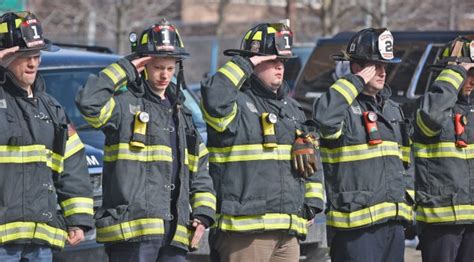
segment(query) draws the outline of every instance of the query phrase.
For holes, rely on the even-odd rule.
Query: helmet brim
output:
[[[21,48],[16,52],[26,52],[37,51],[56,52],[60,50],[59,46],[53,45],[51,41],[47,39],[44,39],[45,44],[42,46],[35,47],[31,48]]]
[[[267,54],[263,53],[248,51],[249,50],[233,49],[228,49],[222,52],[226,56],[232,56],[239,55],[244,57],[259,56],[271,56],[271,54]],[[291,58],[295,58],[298,57],[293,55],[291,56],[287,56],[277,55],[278,58],[290,59]]]
[[[376,59],[372,59],[355,57],[351,57],[351,56],[344,53],[340,53],[342,54],[336,54],[331,56],[332,59],[336,61],[361,61],[374,62],[390,64],[395,64],[400,63],[403,61],[399,58],[395,57],[392,59],[388,60]]]
[[[145,56],[158,57],[165,58],[169,58],[184,59],[190,56],[190,54],[185,52],[178,52],[180,53],[174,52],[155,52],[151,51],[149,52],[139,52],[140,55]]]

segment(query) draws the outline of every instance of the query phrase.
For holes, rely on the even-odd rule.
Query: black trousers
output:
[[[342,230],[336,232],[330,246],[330,254],[332,262],[352,261],[357,262],[399,262],[404,261],[404,228],[402,224],[398,222],[387,222],[387,223],[359,229],[342,231]]]
[[[109,262],[178,262],[185,262],[187,253],[185,250],[169,245],[176,229],[176,219],[171,222],[164,221],[165,233],[162,239],[151,240],[132,242],[122,242],[111,244],[105,244],[105,250],[109,258]]]
[[[418,248],[421,250],[423,262],[462,262],[467,261],[471,262],[474,261],[474,225],[425,225],[419,237],[420,242]]]

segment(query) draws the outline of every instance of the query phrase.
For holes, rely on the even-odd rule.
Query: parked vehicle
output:
[[[416,100],[419,96],[423,95],[429,83],[431,73],[427,68],[428,65],[432,64],[445,43],[460,35],[474,34],[474,31],[438,31],[416,32],[392,32],[394,39],[394,43],[395,57],[401,57],[402,62],[398,64],[389,64],[387,68],[387,84],[392,88],[392,99],[401,104],[406,117],[411,117],[416,107]],[[339,53],[344,50],[350,38],[356,32],[344,32],[338,34],[331,38],[323,38],[318,40],[307,62],[304,66],[297,79],[294,92],[294,96],[303,106],[307,116],[311,116],[312,108],[314,100],[327,90],[336,80],[334,75],[336,64],[330,57],[333,54]]]

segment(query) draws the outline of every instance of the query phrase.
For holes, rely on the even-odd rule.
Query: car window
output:
[[[75,96],[77,93],[83,86],[86,82],[90,74],[97,74],[101,68],[90,68],[84,69],[76,68],[74,69],[68,69],[46,70],[40,71],[40,73],[44,78],[46,86],[46,91],[58,100],[58,101],[64,108],[71,121],[78,127],[87,124],[80,113],[75,104]]]

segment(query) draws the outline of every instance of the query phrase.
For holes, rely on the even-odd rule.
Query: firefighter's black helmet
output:
[[[361,62],[370,62],[393,63],[400,63],[402,59],[394,57],[394,45],[393,37],[390,31],[385,28],[367,28],[356,33],[350,40],[345,51],[340,54],[332,56],[334,60],[341,60]]]
[[[16,46],[20,46],[17,52],[21,52],[42,50],[47,51],[56,51],[60,48],[52,46],[51,42],[43,37],[43,31],[40,22],[33,13],[26,11],[19,12],[8,12],[0,16],[0,50]]]
[[[145,55],[159,57],[171,57],[179,59],[183,59],[190,55],[185,51],[183,42],[176,27],[172,25],[164,18],[158,23],[144,30],[138,38],[134,32],[130,33],[130,38],[132,53],[136,53],[140,55]]]
[[[432,69],[437,70],[441,69],[445,67],[449,64],[468,63],[474,63],[474,35],[467,35],[463,36],[459,36],[446,44],[438,56],[434,64],[428,66]]]
[[[282,23],[263,23],[255,26],[246,33],[242,40],[240,49],[229,49],[224,51],[224,55],[230,56],[239,55],[249,57],[257,55],[260,56],[276,55],[280,58],[293,58],[292,48],[293,42],[293,34],[289,27]]]

